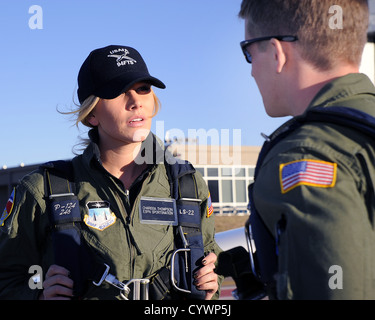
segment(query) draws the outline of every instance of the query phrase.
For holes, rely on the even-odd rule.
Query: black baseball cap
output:
[[[78,76],[78,88],[77,92],[79,101],[82,104],[91,94],[104,99],[112,99],[127,91],[131,86],[138,82],[146,82],[163,89],[166,87],[164,83],[158,79],[151,76],[145,63],[139,52],[132,47],[116,45],[112,45],[101,48],[92,51],[81,66]]]

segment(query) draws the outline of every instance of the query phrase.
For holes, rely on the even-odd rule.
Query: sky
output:
[[[259,132],[270,133],[285,120],[269,118],[264,111],[261,98],[251,74],[251,66],[245,62],[239,44],[244,38],[243,20],[237,17],[241,0],[43,0],[0,0],[0,37],[1,41],[0,60],[1,119],[0,134],[0,166],[15,167],[23,163],[27,165],[53,160],[73,158],[72,148],[79,143],[79,137],[85,137],[87,129],[83,126],[77,128],[71,116],[63,115],[56,110],[69,111],[77,104],[77,77],[80,66],[91,51],[110,44],[131,46],[137,49],[144,58],[151,74],[164,82],[168,87],[164,90],[155,88],[155,92],[161,102],[161,110],[154,120],[152,129],[162,135],[169,130],[172,135],[188,137],[189,130],[200,130],[204,133],[214,128],[220,143],[251,145],[260,145],[264,142]],[[41,10],[36,11],[33,5],[38,5]],[[240,131],[240,141],[235,133]]]
[[[0,166],[15,167],[23,163],[27,165],[61,159],[73,158],[72,148],[80,142],[79,137],[85,137],[87,131],[84,126],[76,127],[71,116],[63,115],[57,111],[70,111],[77,102],[77,77],[80,66],[92,50],[112,44],[135,47],[144,58],[151,74],[164,82],[167,86],[166,90],[154,89],[162,105],[160,113],[154,118],[152,130],[162,139],[167,131],[181,137],[189,137],[188,132],[216,133],[215,139],[207,139],[207,143],[261,146],[263,142],[260,132],[269,134],[287,119],[283,118],[273,119],[266,115],[258,89],[251,75],[251,65],[247,64],[240,49],[239,42],[244,40],[244,23],[238,16],[241,0],[0,0],[0,74],[1,110],[0,143],[1,151]],[[40,6],[36,12],[34,5]]]

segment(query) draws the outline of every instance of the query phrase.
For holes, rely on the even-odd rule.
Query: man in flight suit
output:
[[[369,18],[367,0],[318,1],[306,0],[263,1],[259,0],[243,0],[239,16],[245,20],[245,40],[240,44],[247,60],[252,66],[252,74],[261,93],[267,114],[273,117],[290,116],[294,117],[271,135],[263,147],[257,166],[255,181],[250,188],[252,211],[250,219],[259,261],[261,279],[266,283],[270,297],[281,299],[375,299],[375,223],[374,219],[375,207],[374,189],[375,169],[375,149],[374,138],[348,126],[323,121],[307,122],[290,131],[291,121],[318,107],[327,110],[332,107],[363,112],[363,117],[375,118],[375,88],[367,76],[358,72],[366,39]],[[272,239],[273,246],[266,245],[267,239]],[[343,14],[343,21],[332,14]],[[337,10],[331,11],[333,4]]]

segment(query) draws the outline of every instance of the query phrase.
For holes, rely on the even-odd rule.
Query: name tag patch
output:
[[[115,213],[111,212],[109,203],[105,201],[91,201],[86,204],[87,209],[88,207],[89,214],[84,216],[84,221],[86,225],[92,228],[102,231],[114,224],[116,222],[116,218]]]
[[[51,202],[50,207],[52,211],[52,215],[54,224],[58,224],[68,222],[77,221],[81,221],[81,217],[79,209],[79,204],[78,199],[74,198],[70,198],[72,199],[55,199]]]
[[[165,198],[141,197],[140,201],[139,212],[140,218],[140,222],[146,224],[172,225],[178,225],[176,203],[175,199]]]
[[[184,198],[178,200],[177,205],[179,224],[183,226],[194,227],[200,226],[201,220],[200,210],[200,206],[201,200],[199,199],[188,199]]]

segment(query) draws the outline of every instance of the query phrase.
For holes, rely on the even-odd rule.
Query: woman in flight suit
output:
[[[81,67],[78,77],[78,97],[81,105],[76,112],[78,121],[92,128],[89,132],[89,141],[83,153],[72,160],[76,190],[82,220],[81,233],[96,259],[110,266],[110,270],[121,282],[136,278],[151,278],[164,267],[169,265],[174,246],[174,233],[172,225],[157,221],[142,221],[139,209],[141,200],[150,198],[171,199],[172,195],[164,162],[157,163],[143,159],[141,151],[154,155],[156,147],[162,148],[162,144],[150,131],[152,119],[158,111],[158,101],[151,87],[166,88],[163,83],[149,74],[147,67],[140,54],[134,48],[122,46],[108,46],[91,52]],[[46,207],[43,172],[39,170],[25,177],[11,195],[12,205],[6,208],[1,218],[0,237],[0,296],[9,299],[72,299],[74,284],[68,269],[54,263],[49,219]],[[205,299],[218,298],[218,275],[214,272],[216,259],[220,249],[214,239],[214,222],[208,188],[198,172],[194,174],[200,201],[201,227],[205,255],[201,266],[194,274],[196,288],[206,292]],[[82,298],[114,299],[119,297],[117,289],[104,283],[100,286],[89,285]],[[30,277],[28,270],[34,264],[42,267],[44,280],[42,289],[32,290],[28,284]],[[154,146],[150,152],[146,145]]]

